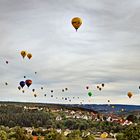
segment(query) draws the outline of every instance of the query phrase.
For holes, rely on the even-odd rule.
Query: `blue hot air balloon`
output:
[[[22,82],[21,80],[20,85],[22,88],[25,86],[25,82],[23,81]]]

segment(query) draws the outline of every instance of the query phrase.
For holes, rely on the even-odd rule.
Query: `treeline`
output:
[[[18,107],[10,106],[4,107],[0,107],[0,125],[2,125],[10,127],[18,126],[23,127],[36,127],[34,128],[42,127],[47,129],[51,128],[58,129],[66,130],[64,129],[77,130],[88,130],[91,132],[111,132],[115,133],[120,131],[124,129],[124,127],[116,123],[105,121],[103,122],[99,121],[87,120],[82,119],[68,118],[66,120],[66,116],[64,112],[60,112],[56,113],[41,111],[35,110],[25,111],[23,107]],[[59,116],[63,119],[61,120],[56,120],[56,117]]]
[[[133,125],[129,126],[123,126],[118,123],[106,121],[106,117],[104,117],[104,121],[98,121],[81,119],[71,118],[66,118],[66,114],[62,111],[53,113],[54,112],[42,110],[25,110],[23,106],[16,106],[12,105],[4,106],[4,105],[0,107],[0,125],[7,126],[5,127],[0,127],[0,140],[31,140],[34,136],[38,136],[38,140],[42,138],[39,136],[42,136],[47,140],[94,140],[94,134],[95,136],[98,132],[102,133],[105,132],[114,134],[118,132],[117,139],[118,140],[139,140],[140,136],[140,131],[139,118],[133,115],[129,115],[127,118],[128,120],[133,122]],[[35,128],[30,136],[22,127],[30,127]],[[71,133],[66,136],[65,136],[63,132],[67,129],[71,130]],[[62,132],[61,134],[56,131],[56,130],[61,128]],[[39,127],[47,129],[45,131],[38,129]],[[57,116],[59,116],[63,119],[56,119]],[[90,135],[86,135],[86,133],[90,133]],[[19,127],[14,127],[16,126],[21,126]],[[99,118],[100,120],[100,116],[98,116]]]
[[[37,137],[37,140],[95,140],[93,135],[91,134],[89,134],[85,131],[81,132],[78,130],[73,131],[69,134],[66,137],[63,132],[61,133],[59,133],[55,130],[47,130],[49,131],[45,131],[45,135],[44,137],[40,135],[40,136]],[[35,137],[30,134],[28,134],[26,130],[22,128],[18,127],[15,127],[10,129],[7,127],[5,127],[1,126],[0,129],[0,140],[33,140],[33,138]],[[40,132],[42,131],[41,129]]]
[[[59,133],[54,129],[47,130],[45,131],[39,128],[34,130],[33,133],[37,133],[38,134],[37,136],[33,136],[32,134],[27,133],[27,131],[23,128],[17,126],[17,127],[10,128],[8,127],[0,126],[0,140],[34,140],[34,137],[37,137],[37,140],[95,140],[95,138],[93,134],[91,134],[87,131],[74,130],[67,134],[66,134],[63,132]],[[116,140],[139,140],[140,138],[140,125],[132,125],[130,126],[129,126],[120,133],[119,132],[116,136]],[[44,133],[44,136],[41,135]]]

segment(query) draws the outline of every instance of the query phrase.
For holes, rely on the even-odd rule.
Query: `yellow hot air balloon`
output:
[[[21,54],[23,58],[27,55],[27,52],[25,51],[21,51]]]
[[[28,53],[27,56],[30,60],[32,58],[32,54],[30,53]]]
[[[131,98],[133,94],[131,92],[127,92],[129,93],[127,94],[129,98]]]
[[[74,18],[73,18],[71,22],[73,26],[76,30],[77,32],[77,29],[81,26],[82,22],[81,18],[77,17],[76,17]]]

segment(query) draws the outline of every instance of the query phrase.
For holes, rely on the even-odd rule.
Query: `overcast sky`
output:
[[[106,104],[109,99],[111,103],[124,104],[140,104],[140,92],[139,88],[140,82],[140,5],[140,0],[131,1],[133,0],[116,0],[118,1],[110,0],[39,0],[0,0],[0,100],[13,101],[23,101],[52,103],[95,103]],[[25,93],[23,93],[17,89],[20,81],[25,80],[24,75],[28,79],[32,79],[33,83],[29,89],[25,87]],[[77,33],[71,24],[71,19],[74,17],[79,17],[84,21]],[[33,55],[31,61],[26,58],[23,60],[19,53],[23,50],[25,50]],[[105,83],[105,87],[100,91],[97,90],[96,86],[102,83]],[[89,98],[85,86],[89,86],[89,91],[93,92],[93,96]],[[133,96],[130,100],[127,96],[128,91],[133,92]],[[33,97],[32,88],[36,89],[37,98]],[[70,90],[63,93],[61,90],[66,87]],[[52,88],[54,91],[53,96],[55,97],[51,98],[52,93],[50,91]],[[67,101],[62,100],[62,97],[69,98]],[[8,60],[9,61],[8,65],[4,62]],[[5,82],[8,82],[8,86],[5,86]],[[39,89],[43,86],[44,90]],[[43,97],[45,93],[47,96]],[[68,101],[71,98],[71,102]]]

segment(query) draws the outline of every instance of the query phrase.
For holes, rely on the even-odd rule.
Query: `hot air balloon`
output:
[[[34,94],[34,97],[37,97],[37,94]]]
[[[53,90],[51,90],[51,93],[53,93]]]
[[[92,96],[92,92],[88,92],[88,96],[92,97],[90,96]]]
[[[104,83],[102,83],[102,87],[104,87]]]
[[[5,85],[8,85],[7,81],[6,83],[5,81]]]
[[[23,77],[26,78],[26,76]]]
[[[35,89],[32,89],[33,92],[35,92]]]
[[[67,100],[67,98],[64,99]]]
[[[43,95],[46,97],[46,94]]]
[[[99,86],[96,87],[99,88]]]
[[[64,89],[62,89],[62,92],[64,92]]]
[[[21,56],[24,58],[27,54],[27,52],[25,51],[21,51]]]
[[[25,86],[25,82],[23,81],[22,81],[19,83],[22,88]]]
[[[7,64],[10,62],[6,61],[6,65]]]
[[[37,74],[37,72],[34,73]]]
[[[103,88],[99,88],[100,92],[102,89]]]
[[[19,91],[21,88],[19,85],[18,87]]]
[[[27,54],[28,59],[31,59],[32,58],[32,54],[30,53]]]
[[[89,88],[89,86],[86,86],[87,91]]]
[[[131,92],[127,92],[129,93],[127,94],[129,98],[131,98],[133,94]]]
[[[40,88],[43,90],[43,87]]]
[[[26,91],[22,90],[22,94],[23,93]]]
[[[25,82],[28,87],[32,84],[32,80],[28,80],[30,79],[26,80]]]
[[[68,89],[69,88],[65,88],[66,92]]]
[[[73,26],[76,30],[77,31],[80,26],[81,26],[82,22],[81,18],[77,17],[76,17],[74,18],[73,18],[71,22]]]
[[[53,95],[50,96],[53,97]]]

